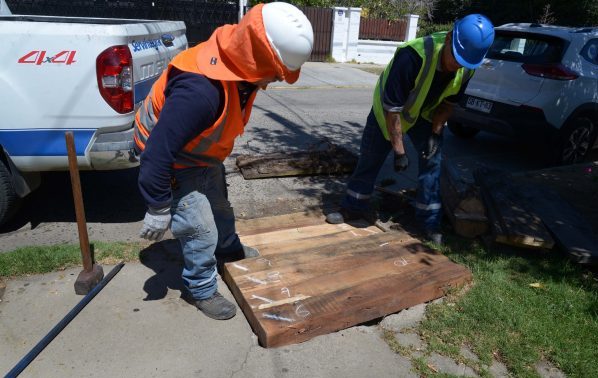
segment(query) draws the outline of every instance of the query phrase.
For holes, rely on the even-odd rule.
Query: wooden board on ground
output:
[[[269,233],[259,240],[260,244],[255,239],[241,238],[243,243],[257,248],[262,256],[266,256],[300,250],[305,250],[311,248],[315,248],[330,244],[344,243],[354,239],[382,233],[383,231],[375,226],[364,227],[362,228],[342,224],[340,225],[327,225],[327,227],[311,227],[311,230],[307,227],[295,230],[287,230]]]
[[[594,265],[598,264],[598,240],[586,219],[554,190],[547,187],[538,187],[527,184],[517,184],[518,192],[521,198],[528,203],[541,218],[543,222],[552,234],[558,245],[574,261],[581,264],[585,264]]]
[[[354,154],[342,147],[337,146],[330,144],[326,150],[321,150],[305,151],[286,153],[277,153],[254,156],[248,155],[241,155],[237,157],[236,163],[242,174],[245,179],[254,179],[275,177],[296,176],[324,174],[336,174],[349,173],[353,171],[357,163],[357,158]]]
[[[462,236],[472,238],[484,234],[488,231],[489,225],[484,205],[478,188],[472,180],[466,180],[463,174],[462,175],[455,163],[448,160],[443,160],[442,165],[442,174],[440,178],[440,191],[443,207],[456,233]]]
[[[489,169],[479,169],[474,174],[475,180],[480,186],[488,213],[493,218],[491,222],[496,239],[499,242],[519,247],[549,249],[554,246],[554,240],[538,215],[521,196],[517,188],[513,186],[507,173]]]
[[[325,224],[325,216],[320,212],[296,212],[298,213],[293,213],[267,217],[250,219],[242,219],[236,220],[236,230],[239,236],[241,237],[285,229],[289,229],[315,225]]]
[[[368,227],[364,224],[362,228],[352,226],[345,224],[331,224],[326,223],[322,224],[290,229],[286,229],[275,231],[241,237],[243,244],[258,248],[271,244],[279,242],[294,243],[301,243],[303,240],[321,236],[328,236],[345,231],[351,231],[358,236],[364,236],[368,234],[376,233],[380,231],[377,227],[373,226]]]
[[[224,278],[264,347],[273,347],[303,342],[316,336],[336,331],[393,313],[443,296],[448,288],[465,284],[471,280],[471,274],[466,268],[452,262],[446,257],[432,250],[417,240],[399,233],[383,232],[330,243],[324,241],[326,234],[298,240],[284,240],[280,233],[272,245],[286,246],[259,257],[225,264]],[[339,237],[348,230],[331,234],[333,238]],[[319,238],[319,242],[308,242]]]
[[[540,188],[548,188],[556,192],[580,214],[592,229],[594,235],[598,235],[598,161],[593,161],[573,165],[554,167],[534,171],[512,174],[512,181],[515,183],[528,184]]]

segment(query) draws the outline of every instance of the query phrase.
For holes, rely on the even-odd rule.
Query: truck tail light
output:
[[[130,112],[134,110],[133,89],[133,72],[132,57],[129,48],[125,45],[119,45],[110,47],[102,52],[96,59],[96,68],[99,91],[106,102],[116,111],[122,114]]]
[[[530,64],[526,63],[521,66],[527,74],[534,76],[557,80],[573,80],[579,77],[578,73],[569,69],[561,64]]]

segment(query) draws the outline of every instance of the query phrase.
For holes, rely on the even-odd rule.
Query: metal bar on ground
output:
[[[43,350],[74,318],[107,284],[122,268],[124,266],[124,262],[122,262],[117,265],[84,297],[42,340],[32,348],[30,352],[19,361],[12,370],[8,372],[5,378],[10,378],[17,377]]]

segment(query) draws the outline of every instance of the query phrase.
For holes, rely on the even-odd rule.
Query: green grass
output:
[[[427,343],[428,349],[457,359],[459,347],[465,344],[480,357],[482,365],[490,365],[493,357],[506,364],[512,374],[518,377],[533,377],[538,376],[533,367],[540,359],[546,359],[571,377],[583,377],[598,376],[598,286],[596,276],[583,270],[559,256],[557,252],[542,252],[499,247],[490,250],[477,244],[456,240],[443,252],[453,260],[469,267],[474,275],[474,282],[468,290],[449,295],[443,303],[428,306],[426,317],[418,331]]]
[[[0,277],[11,277],[24,275],[45,273],[75,266],[81,266],[82,262],[79,245],[54,245],[52,246],[38,246],[21,248],[4,253],[0,253]],[[121,261],[132,261],[138,259],[139,251],[145,247],[142,243],[136,243],[114,242],[109,243],[99,242],[93,242],[95,259],[100,264],[115,264]]]

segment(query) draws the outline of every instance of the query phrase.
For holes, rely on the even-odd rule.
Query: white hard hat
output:
[[[312,25],[305,15],[296,7],[288,3],[282,2],[272,2],[264,5],[262,11],[263,22],[268,39],[273,50],[275,51],[282,62],[289,70],[294,71],[298,70],[310,57],[313,46],[314,39]]]

